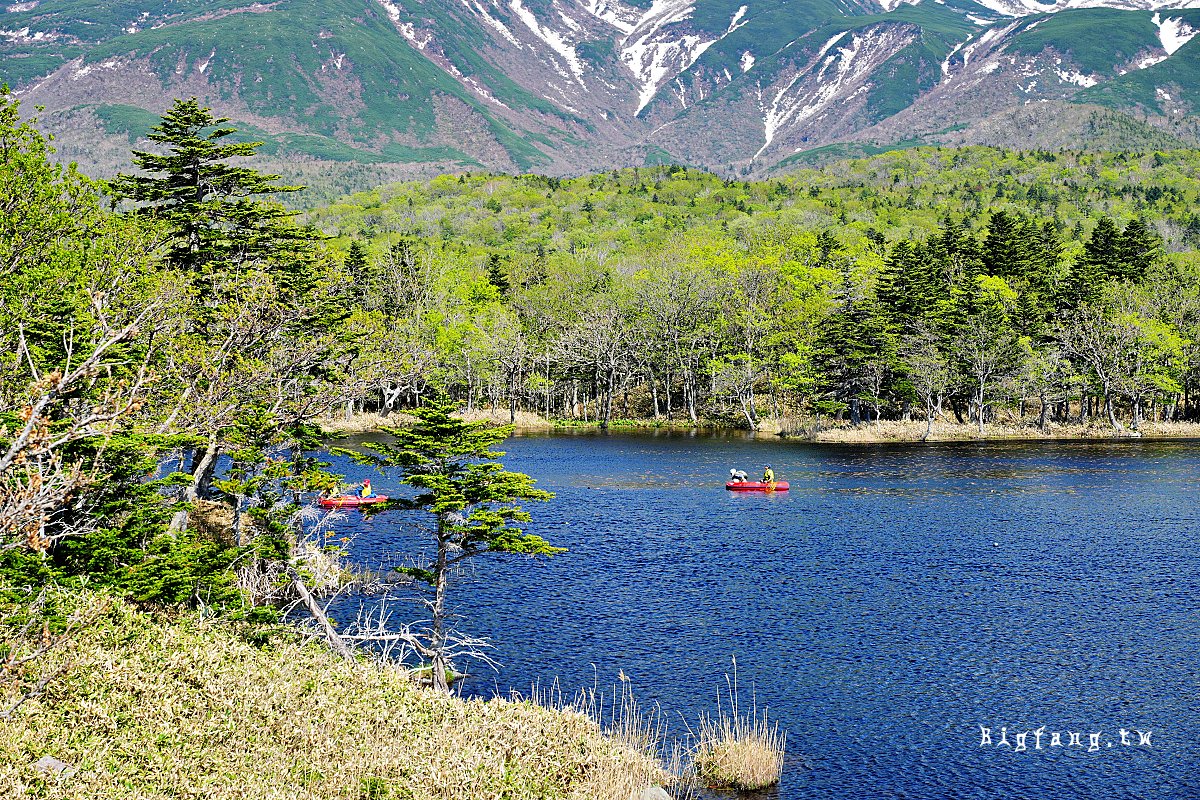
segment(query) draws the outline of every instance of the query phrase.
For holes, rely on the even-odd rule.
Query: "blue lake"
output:
[[[720,434],[519,436],[506,442],[506,467],[531,474],[557,498],[534,506],[531,530],[570,550],[552,559],[480,558],[451,590],[465,631],[492,638],[499,672],[477,667],[464,692],[489,695],[558,682],[566,693],[584,686],[612,687],[623,670],[643,702],[659,702],[677,734],[702,711],[715,711],[735,656],[743,704],[753,695],[788,732],[788,759],[778,798],[1177,798],[1200,796],[1200,565],[1196,503],[1200,482],[1200,448],[1187,441],[984,443],[832,447]],[[365,520],[355,512],[340,526],[354,534],[352,556],[370,567],[389,564],[423,544],[394,512]],[[758,475],[767,462],[793,490],[772,495],[726,492],[722,486],[731,466]],[[334,467],[355,481],[370,474],[337,458]],[[395,478],[374,476],[377,492],[403,492]],[[1027,731],[1023,753],[1015,734]],[[1136,731],[1152,731],[1147,746]]]

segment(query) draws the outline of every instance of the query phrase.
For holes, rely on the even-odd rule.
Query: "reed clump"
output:
[[[786,746],[786,733],[780,730],[778,724],[769,722],[766,708],[760,713],[755,702],[747,712],[740,708],[735,676],[732,682],[727,681],[728,699],[724,704],[719,697],[717,716],[705,712],[700,715],[698,728],[693,732],[695,738],[692,748],[692,767],[698,782],[711,788],[741,790],[758,790],[777,784],[781,777]]]

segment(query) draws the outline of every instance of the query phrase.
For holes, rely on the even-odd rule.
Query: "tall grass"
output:
[[[534,686],[529,699],[537,705],[570,715],[581,715],[595,724],[607,738],[620,746],[625,754],[623,758],[602,760],[593,764],[570,796],[574,799],[637,800],[647,787],[673,785],[675,800],[687,800],[690,796],[686,782],[680,782],[679,753],[675,752],[671,764],[665,770],[661,757],[667,731],[666,721],[658,705],[646,707],[638,702],[630,682],[622,672],[620,686],[607,696],[594,687],[580,691],[566,701],[557,682],[546,688]]]
[[[603,725],[587,710],[551,710],[530,702],[464,700],[415,687],[401,671],[362,662],[348,665],[317,645],[306,646],[284,628],[263,641],[263,631],[188,614],[172,619],[146,614],[116,600],[104,618],[81,632],[71,648],[48,651],[25,680],[37,681],[40,674],[55,674],[41,695],[23,704],[8,722],[0,722],[0,797],[45,796],[75,800],[136,800],[169,797],[320,800],[363,797],[444,800],[569,798],[573,800],[621,800],[665,780],[662,765],[640,746],[652,731],[634,722]],[[35,766],[44,755],[60,759],[75,770],[70,779],[45,774]],[[18,689],[0,687],[0,706],[10,706]]]
[[[747,711],[739,707],[735,659],[733,680],[727,675],[727,701],[718,696],[718,711],[716,716],[706,713],[701,713],[692,751],[692,764],[697,780],[711,788],[742,790],[762,789],[778,783],[781,777],[786,746],[786,733],[780,730],[778,724],[769,722],[766,707],[759,713],[756,697],[752,694],[751,708]]]

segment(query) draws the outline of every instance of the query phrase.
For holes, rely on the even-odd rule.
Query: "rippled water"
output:
[[[661,702],[675,731],[715,704],[735,655],[744,701],[755,696],[787,730],[789,756],[779,798],[919,798],[1200,797],[1200,715],[1197,678],[1200,635],[1200,557],[1196,548],[1199,451],[1192,442],[1059,442],[831,447],[718,435],[520,436],[507,442],[506,466],[533,475],[558,498],[532,507],[535,531],[570,551],[551,560],[483,559],[453,588],[465,629],[492,637],[501,671],[480,670],[465,691],[488,695],[556,680],[566,689],[613,685],[623,669],[643,700]],[[355,557],[373,566],[415,546],[397,514],[366,520],[352,515]],[[733,465],[753,474],[768,462],[793,491],[771,495],[725,492],[722,483]],[[982,745],[981,725],[991,729],[992,740],[1045,726],[1040,750]],[[1121,729],[1152,731],[1151,745],[1121,744]],[[396,490],[394,480],[375,478],[377,491]],[[353,479],[366,474],[340,460],[337,465]],[[1089,753],[1089,733],[1100,732],[1098,749]],[[1081,746],[1069,746],[1071,731],[1081,733]],[[1057,730],[1063,746],[1049,746]]]

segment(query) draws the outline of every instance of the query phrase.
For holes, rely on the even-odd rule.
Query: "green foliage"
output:
[[[1086,74],[1108,75],[1131,63],[1136,55],[1159,45],[1158,32],[1147,12],[1136,14],[1110,9],[1083,9],[1058,12],[1038,18],[1036,27],[1022,31],[1007,47],[1006,51],[1036,56],[1048,47],[1066,55]]]
[[[454,405],[445,399],[436,399],[410,412],[419,420],[412,428],[384,428],[389,440],[363,443],[370,452],[343,451],[355,460],[385,472],[398,467],[404,476],[403,482],[417,489],[418,493],[406,506],[423,509],[436,517],[438,541],[452,542],[461,552],[454,560],[489,552],[519,553],[525,555],[551,555],[562,551],[538,536],[526,533],[516,524],[530,521],[530,515],[513,502],[521,500],[548,501],[553,494],[533,488],[534,481],[527,475],[505,471],[495,460],[504,454],[490,449],[511,435],[511,428],[490,426],[485,423],[466,423],[453,415]]]

